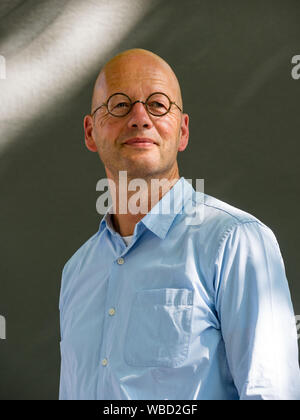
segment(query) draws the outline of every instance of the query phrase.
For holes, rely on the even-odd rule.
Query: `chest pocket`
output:
[[[178,367],[183,363],[188,354],[191,331],[191,324],[193,304],[193,290],[185,289],[164,288],[162,289],[143,290],[136,293],[131,310],[126,334],[124,352],[124,358],[127,364],[134,366]]]

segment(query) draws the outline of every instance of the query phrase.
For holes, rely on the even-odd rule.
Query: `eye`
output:
[[[116,108],[127,108],[129,107],[129,103],[123,102],[121,102],[117,104],[114,106],[114,110]]]
[[[165,107],[166,106],[162,103],[157,101],[154,101],[152,102],[148,105],[159,108],[161,107]]]

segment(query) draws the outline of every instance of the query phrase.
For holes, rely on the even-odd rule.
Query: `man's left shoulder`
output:
[[[212,217],[217,218],[223,219],[224,221],[228,220],[237,223],[242,223],[255,221],[263,225],[262,221],[252,214],[244,210],[226,202],[214,197],[204,193],[204,204],[207,214]]]
[[[218,248],[221,243],[230,232],[241,227],[252,226],[264,231],[268,231],[270,235],[275,236],[270,228],[258,218],[254,215],[233,205],[207,194],[201,193],[193,197],[193,211],[186,219],[186,223],[191,225],[190,231],[198,232],[202,239],[211,246]]]
[[[192,200],[193,200],[193,204],[194,212],[198,212],[199,215],[201,215],[201,223],[199,223],[199,226],[216,225],[220,226],[222,230],[223,229],[238,224],[242,224],[248,222],[256,222],[260,224],[265,226],[262,221],[252,214],[233,205],[207,194],[203,194],[195,195]]]

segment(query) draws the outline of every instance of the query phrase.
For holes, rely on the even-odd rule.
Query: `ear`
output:
[[[92,116],[90,115],[86,115],[84,119],[84,126],[85,138],[85,142],[86,146],[90,151],[95,152],[97,151],[97,147],[94,139],[93,132],[93,125],[94,125]]]
[[[184,151],[186,148],[188,143],[189,135],[189,118],[188,114],[182,114],[181,125],[181,130],[179,143],[178,147],[178,151]]]

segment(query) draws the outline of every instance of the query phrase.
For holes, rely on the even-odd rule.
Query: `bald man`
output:
[[[184,113],[179,83],[171,67],[161,58],[149,51],[134,48],[117,55],[104,66],[95,83],[90,114],[84,117],[85,144],[90,151],[97,152],[104,166],[109,184],[112,201],[102,220],[98,231],[68,260],[63,269],[60,299],[61,347],[61,362],[60,399],[126,400],[277,399],[300,399],[300,379],[295,319],[283,262],[277,241],[272,231],[254,216],[206,194],[195,191],[190,183],[178,173],[177,154],[187,147],[189,136],[189,116]]]

